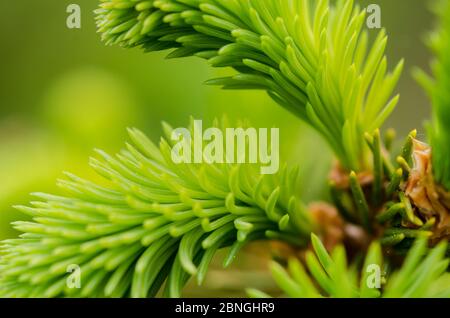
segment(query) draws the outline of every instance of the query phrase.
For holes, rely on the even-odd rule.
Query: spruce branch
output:
[[[188,279],[193,275],[201,284],[216,250],[230,248],[223,265],[228,266],[246,242],[263,239],[280,240],[306,250],[311,241],[313,251],[306,251],[305,266],[298,260],[289,261],[288,272],[279,263],[271,265],[274,277],[286,294],[293,297],[450,297],[447,251],[450,199],[437,189],[432,177],[448,188],[448,109],[449,59],[445,54],[450,48],[450,5],[443,7],[441,28],[433,45],[438,58],[434,68],[435,80],[422,78],[435,104],[431,134],[434,176],[428,170],[431,148],[417,141],[415,130],[409,134],[398,156],[392,157],[392,133],[387,133],[383,142],[379,128],[397,105],[399,96],[391,97],[403,66],[401,61],[391,74],[387,72],[387,60],[384,54],[387,38],[382,30],[371,46],[364,28],[365,12],[351,1],[339,0],[331,5],[325,0],[102,0],[97,13],[98,28],[106,44],[142,48],[147,51],[172,50],[168,58],[195,56],[204,58],[214,67],[232,67],[238,72],[235,76],[210,80],[209,84],[220,85],[227,89],[263,89],[278,103],[315,128],[326,139],[340,161],[332,173],[330,188],[334,206],[322,203],[306,208],[296,194],[297,169],[284,168],[275,176],[260,175],[258,164],[176,164],[172,159],[172,127],[163,123],[164,135],[158,147],[136,129],[129,129],[131,141],[119,155],[111,156],[101,151],[89,163],[106,181],[96,184],[68,173],[58,185],[68,193],[64,196],[36,193],[39,200],[17,208],[33,218],[31,222],[14,222],[12,226],[24,233],[17,239],[3,241],[0,246],[0,297],[152,297],[163,291],[163,296],[178,297]],[[383,256],[383,251],[407,256],[399,270],[388,274],[387,284],[379,290],[367,286],[369,265],[392,265]],[[67,286],[68,269],[72,264],[81,268],[81,289]],[[352,255],[368,249],[365,262],[347,265],[346,248]],[[251,295],[267,296],[252,289]]]
[[[368,168],[365,158],[364,132],[379,128],[394,109],[398,101],[398,95],[390,99],[402,70],[403,62],[399,63],[392,73],[387,73],[387,60],[384,55],[387,39],[384,31],[380,31],[373,44],[369,46],[367,32],[364,28],[365,11],[353,5],[353,1],[341,0],[332,5],[326,0],[315,1],[303,0],[284,1],[268,0],[102,0],[97,12],[97,26],[106,44],[127,47],[141,47],[146,51],[173,50],[167,57],[175,58],[195,55],[208,60],[209,64],[215,67],[232,67],[239,73],[234,76],[210,80],[209,84],[220,85],[227,89],[264,89],[279,104],[308,123],[324,136],[345,168],[360,171]]]
[[[154,297],[165,281],[165,296],[180,297],[182,288],[191,275],[195,275],[199,284],[204,280],[210,262],[218,248],[231,247],[223,265],[229,266],[243,245],[252,240],[269,239],[282,240],[298,245],[306,245],[314,223],[295,194],[296,170],[285,168],[277,175],[260,175],[257,165],[221,164],[174,164],[171,158],[171,127],[164,123],[167,139],[162,137],[159,148],[136,129],[129,130],[132,142],[115,157],[98,150],[100,159],[91,159],[90,165],[108,181],[99,185],[67,173],[67,179],[59,181],[59,186],[68,192],[67,196],[36,193],[40,201],[32,202],[32,207],[21,206],[16,207],[33,218],[31,222],[13,222],[14,228],[24,233],[18,239],[2,241],[0,265],[0,295],[4,297],[56,297],[61,296],[80,297]],[[81,289],[67,287],[67,267],[73,263],[81,268]]]
[[[314,251],[307,252],[304,266],[298,259],[291,259],[288,263],[288,270],[284,269],[280,264],[272,261],[271,268],[273,277],[278,285],[288,297],[299,298],[315,298],[319,297],[348,298],[450,298],[450,274],[446,272],[450,259],[445,257],[446,241],[432,249],[427,249],[427,241],[423,239],[417,240],[411,249],[402,266],[399,270],[391,273],[383,271],[390,266],[383,259],[382,249],[377,241],[371,244],[362,266],[355,264],[348,266],[346,252],[342,246],[337,247],[330,255],[317,237],[312,234],[312,242]],[[248,289],[248,294],[253,297],[271,297],[258,290]],[[361,276],[357,269],[361,267]],[[378,278],[380,286],[376,287]]]
[[[445,186],[448,191],[450,188],[450,93],[449,89],[450,83],[450,1],[437,1],[433,11],[439,18],[438,29],[429,36],[428,43],[435,57],[432,63],[432,78],[421,71],[416,71],[415,75],[430,97],[432,104],[432,120],[428,130],[430,142],[433,150],[433,155],[432,159],[434,176],[437,182]]]

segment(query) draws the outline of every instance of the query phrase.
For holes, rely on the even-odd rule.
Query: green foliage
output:
[[[434,173],[436,180],[450,190],[450,95],[450,14],[450,1],[445,0],[436,2],[434,10],[440,19],[439,25],[437,29],[429,38],[429,44],[435,56],[435,59],[432,64],[432,70],[434,79],[422,72],[416,74],[419,80],[431,98],[433,108],[432,121],[428,131],[431,145],[433,149],[433,159]]]
[[[384,263],[381,249],[379,244],[375,241],[370,247],[361,270],[362,274],[358,275],[358,265],[354,264],[348,267],[345,249],[341,246],[336,248],[330,256],[318,238],[312,234],[312,241],[315,252],[309,251],[306,255],[306,269],[298,259],[290,260],[288,266],[289,273],[278,263],[272,263],[271,270],[274,278],[287,296],[299,298],[333,297],[340,298],[376,298],[380,297],[389,298],[450,298],[450,274],[446,272],[450,260],[445,257],[446,243],[442,243],[435,248],[428,250],[426,240],[418,240],[411,249],[400,270],[392,273],[387,273],[387,280],[382,271],[390,265]],[[383,285],[381,289],[373,288],[376,282],[377,268],[381,269],[379,278],[382,278]],[[247,291],[253,297],[268,297],[268,295],[256,290],[251,289]]]
[[[259,175],[259,166],[223,164],[174,164],[171,158],[171,128],[165,123],[164,128],[168,139],[162,138],[159,148],[137,130],[130,129],[130,136],[133,143],[114,158],[98,150],[101,159],[91,159],[91,166],[109,182],[96,184],[67,173],[68,179],[59,181],[59,185],[68,192],[68,197],[38,193],[34,195],[44,201],[31,202],[33,207],[17,207],[34,218],[32,222],[14,222],[12,226],[23,233],[19,239],[4,241],[1,247],[0,295],[6,297],[53,297],[57,296],[110,297],[143,297],[154,296],[165,282],[165,296],[180,297],[182,288],[191,275],[196,275],[198,282],[202,283],[212,257],[219,248],[232,246],[224,264],[230,264],[241,247],[248,241],[266,238],[284,240],[297,245],[306,244],[313,225],[302,204],[295,196],[296,169],[283,169],[279,175]],[[68,277],[67,267],[72,264],[80,265],[81,272],[81,289],[70,289],[65,285]]]
[[[147,51],[172,50],[168,58],[194,56],[205,58],[213,67],[232,67],[238,72],[235,76],[210,80],[209,84],[220,85],[227,89],[263,89],[279,104],[315,128],[327,140],[346,171],[338,171],[344,185],[331,184],[333,202],[347,223],[341,225],[344,234],[350,224],[358,226],[373,242],[362,265],[358,260],[348,266],[345,247],[338,246],[329,254],[318,238],[312,233],[312,251],[306,251],[306,268],[299,260],[290,260],[287,271],[277,263],[271,265],[274,278],[288,296],[297,297],[450,297],[447,250],[445,241],[430,250],[424,237],[431,236],[436,219],[419,218],[404,190],[411,169],[414,132],[409,135],[395,163],[390,156],[390,140],[382,144],[379,128],[397,105],[398,97],[390,98],[404,66],[401,61],[392,73],[387,73],[387,60],[384,53],[388,37],[381,30],[371,46],[364,26],[366,13],[349,0],[338,0],[331,5],[325,0],[102,0],[97,13],[98,28],[107,44],[142,48]],[[34,219],[29,222],[14,222],[13,227],[24,233],[17,239],[3,241],[0,247],[0,297],[152,297],[161,292],[163,296],[179,297],[186,282],[193,275],[201,285],[216,250],[230,248],[223,265],[228,266],[247,242],[264,239],[280,240],[305,249],[309,246],[311,233],[318,230],[326,236],[328,224],[317,224],[296,194],[297,169],[283,168],[278,175],[260,175],[259,165],[229,164],[175,164],[172,159],[172,127],[163,123],[164,135],[158,147],[136,129],[129,130],[132,142],[115,157],[101,151],[89,163],[104,180],[95,183],[68,173],[66,179],[58,182],[67,195],[34,194],[40,200],[17,208]],[[449,97],[450,4],[442,12],[442,24],[432,44],[438,58],[433,69],[437,82],[422,77],[435,105],[431,135],[435,171],[438,181],[450,188],[449,149]],[[398,265],[383,259],[382,246],[395,246],[389,252],[410,251],[400,269],[389,272]],[[387,280],[381,289],[369,288],[371,264],[388,271]],[[67,269],[74,264],[81,268],[81,288],[69,288]],[[360,180],[369,171],[373,181]],[[261,292],[250,290],[252,296],[268,296]]]
[[[140,46],[147,51],[175,49],[168,57],[174,58],[194,55],[206,59],[213,67],[232,67],[239,72],[235,76],[210,80],[209,84],[220,85],[227,89],[265,89],[275,101],[307,122],[324,136],[343,165],[347,168],[359,171],[366,168],[363,133],[380,127],[396,106],[399,97],[390,98],[401,73],[403,63],[401,61],[392,74],[386,74],[387,62],[384,52],[387,41],[385,33],[381,31],[372,46],[368,46],[368,35],[365,28],[365,12],[348,0],[337,1],[336,5],[329,5],[327,0],[314,1],[304,0],[281,1],[276,0],[103,0],[97,13],[98,28],[107,44],[116,44],[126,47]]]

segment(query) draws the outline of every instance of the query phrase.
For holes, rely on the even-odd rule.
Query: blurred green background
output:
[[[178,60],[164,60],[164,54],[143,54],[139,49],[127,50],[116,47],[105,47],[96,32],[93,13],[98,1],[88,0],[16,0],[0,2],[0,35],[1,41],[0,64],[0,239],[16,236],[9,226],[10,221],[26,218],[11,207],[15,204],[25,204],[32,199],[28,194],[33,191],[58,192],[54,182],[67,170],[86,177],[94,177],[87,164],[93,148],[101,148],[111,152],[118,151],[126,139],[126,127],[137,126],[157,141],[161,132],[160,123],[163,119],[175,126],[186,125],[190,116],[206,120],[226,114],[231,118],[247,119],[257,127],[281,127],[282,158],[286,161],[300,164],[302,173],[299,190],[306,201],[324,195],[323,185],[326,181],[327,168],[331,163],[330,153],[320,138],[301,122],[274,104],[264,92],[232,92],[202,85],[205,80],[222,74],[225,70],[212,70],[201,60],[194,58]],[[419,0],[358,1],[363,5],[378,3],[382,9],[382,23],[390,37],[387,52],[391,67],[402,57],[406,57],[406,68],[398,89],[402,95],[400,105],[386,125],[396,127],[402,135],[413,128],[419,128],[423,138],[423,122],[428,118],[429,103],[410,75],[412,66],[427,67],[429,54],[422,42],[423,37],[433,24],[433,18],[427,8],[429,1]],[[67,29],[66,24],[66,7],[72,3],[80,4],[82,11],[82,29]],[[255,268],[254,260],[247,262]],[[257,272],[253,280],[260,280]],[[217,286],[221,279],[214,279]]]

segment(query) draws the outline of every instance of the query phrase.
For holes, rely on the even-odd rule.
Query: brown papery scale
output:
[[[405,194],[409,197],[416,207],[416,211],[426,222],[434,217],[436,221],[433,230],[433,235],[430,242],[434,244],[444,239],[450,239],[450,194],[441,186],[436,183],[433,176],[432,157],[432,151],[430,146],[417,140],[414,140],[413,157],[413,166],[405,186]]]

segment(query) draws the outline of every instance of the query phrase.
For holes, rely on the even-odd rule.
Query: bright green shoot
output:
[[[392,273],[384,271],[390,264],[384,263],[380,246],[377,242],[372,244],[367,253],[361,272],[361,276],[358,276],[358,263],[348,266],[345,249],[341,246],[336,248],[330,256],[325,248],[317,237],[313,235],[312,240],[314,252],[308,252],[306,256],[306,268],[296,259],[289,260],[287,272],[279,263],[272,262],[271,269],[274,278],[287,296],[297,298],[314,298],[321,297],[344,298],[397,298],[401,297],[412,298],[450,298],[450,274],[446,272],[450,259],[445,258],[446,246],[444,242],[432,250],[427,250],[426,241],[422,239],[417,241],[410,251],[402,267],[399,271]],[[269,297],[268,295],[253,289],[249,289],[248,294],[254,297]]]
[[[327,1],[293,0],[288,1],[268,0],[103,0],[97,13],[98,28],[107,44],[129,47],[139,46],[148,51],[175,49],[168,57],[173,58],[195,55],[206,59],[213,67],[232,67],[239,72],[235,76],[210,80],[209,84],[220,85],[227,89],[264,89],[278,103],[311,125],[324,136],[345,168],[360,171],[367,168],[363,135],[380,127],[396,106],[399,97],[390,98],[402,71],[403,62],[399,63],[392,74],[387,74],[387,60],[384,55],[387,39],[384,31],[380,31],[373,44],[369,45],[368,34],[365,23],[365,11],[354,5],[352,1],[338,1],[332,6]]]
[[[199,285],[204,279],[210,263],[217,250],[230,246],[224,265],[228,266],[243,246],[250,241],[266,239],[280,240],[299,246],[305,246],[314,227],[312,219],[294,193],[298,170],[285,168],[277,175],[259,175],[259,166],[232,164],[174,164],[171,158],[171,127],[167,124],[163,125],[168,138],[162,138],[159,147],[138,130],[130,129],[131,142],[117,157],[98,151],[99,159],[91,158],[91,166],[108,181],[100,185],[67,173],[67,179],[59,182],[60,187],[68,192],[67,197],[39,193],[35,194],[41,201],[32,202],[32,207],[16,207],[33,218],[33,222],[14,222],[13,227],[22,232],[21,238],[2,242],[0,249],[0,297],[154,297],[166,280],[164,296],[180,297],[182,289],[189,278],[195,276]],[[71,263],[80,266],[83,284],[80,289],[68,287],[66,269]]]
[[[435,59],[432,64],[433,78],[422,72],[416,73],[418,79],[423,85],[430,97],[433,105],[432,121],[429,127],[430,142],[433,149],[433,162],[434,174],[436,181],[440,183],[448,189],[450,189],[450,108],[450,16],[450,1],[438,1],[434,9],[435,13],[440,17],[440,22],[438,28],[429,38],[429,45],[435,55]]]

